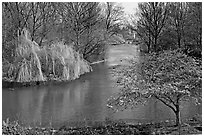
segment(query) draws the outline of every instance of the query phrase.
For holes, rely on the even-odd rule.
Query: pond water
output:
[[[173,112],[168,108],[158,101],[154,100],[149,101],[146,106],[139,106],[135,109],[131,110],[120,111],[115,113],[110,109],[109,110],[106,106],[107,99],[112,95],[116,95],[120,90],[114,86],[114,82],[112,78],[108,74],[108,69],[106,63],[101,63],[93,66],[94,71],[86,74],[80,77],[81,78],[66,84],[52,85],[31,87],[17,88],[13,90],[7,89],[2,89],[2,118],[4,121],[7,117],[12,121],[17,120],[21,123],[26,126],[36,126],[49,127],[47,126],[59,127],[65,124],[75,125],[74,123],[86,122],[103,121],[106,119],[119,120],[119,119],[128,121],[133,122],[149,122],[167,120],[171,120],[175,118]],[[196,106],[191,102],[187,102],[182,105],[182,110],[181,114],[183,119],[189,118],[193,116],[198,113],[201,113],[201,106]]]

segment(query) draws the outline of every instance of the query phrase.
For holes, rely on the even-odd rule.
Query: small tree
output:
[[[202,93],[201,89],[202,77],[202,73],[201,62],[196,60],[193,58],[189,57],[182,53],[178,51],[170,51],[162,53],[158,55],[152,53],[140,64],[136,61],[132,61],[132,65],[127,68],[121,70],[123,74],[119,76],[120,82],[119,82],[122,87],[123,92],[117,98],[113,98],[109,101],[108,105],[122,106],[133,105],[131,106],[137,105],[146,101],[152,97],[156,98],[168,107],[175,113],[176,119],[176,125],[179,126],[181,122],[180,119],[180,101],[186,101],[190,98],[195,98],[196,102],[200,102]],[[141,65],[140,70],[137,65]]]

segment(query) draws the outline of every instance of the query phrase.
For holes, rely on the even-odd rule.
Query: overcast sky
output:
[[[135,13],[135,9],[137,8],[137,4],[139,3],[136,2],[123,2],[121,3],[122,5],[125,9],[124,10],[126,14],[131,14]]]

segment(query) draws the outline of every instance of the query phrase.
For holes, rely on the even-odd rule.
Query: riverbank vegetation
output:
[[[16,55],[14,60],[13,63],[8,62],[4,62],[5,64],[3,69],[3,76],[6,78],[3,80],[21,82],[43,81],[50,80],[58,79],[56,80],[65,80],[65,81],[74,79],[78,78],[81,74],[91,71],[91,68],[88,63],[82,58],[81,58],[79,53],[73,50],[73,47],[70,45],[66,45],[62,42],[58,42],[54,43],[49,46],[40,47],[35,41],[31,41],[29,38],[29,33],[25,28],[20,35],[18,37],[18,45],[17,45],[15,53]]]
[[[2,61],[3,79],[4,81],[21,82],[41,81],[56,80],[60,81],[63,80],[72,80],[78,78],[80,75],[91,71],[91,67],[89,62],[99,61],[105,59],[105,47],[108,43],[109,39],[116,34],[115,28],[119,26],[120,21],[123,14],[123,9],[115,3],[81,2],[51,3],[49,2],[4,2],[2,5]]]

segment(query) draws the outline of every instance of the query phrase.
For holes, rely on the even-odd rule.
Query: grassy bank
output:
[[[97,125],[92,126],[76,127],[69,127],[63,126],[58,129],[51,128],[29,127],[24,127],[18,124],[18,122],[14,122],[4,121],[2,127],[2,134],[5,135],[176,135],[180,134],[184,135],[191,134],[202,134],[202,122],[198,120],[195,118],[191,119],[190,119],[181,126],[180,130],[176,127],[175,127],[173,122],[169,121],[157,123],[150,123],[128,124],[124,122],[119,122],[107,121],[103,123],[102,122],[97,124]]]

